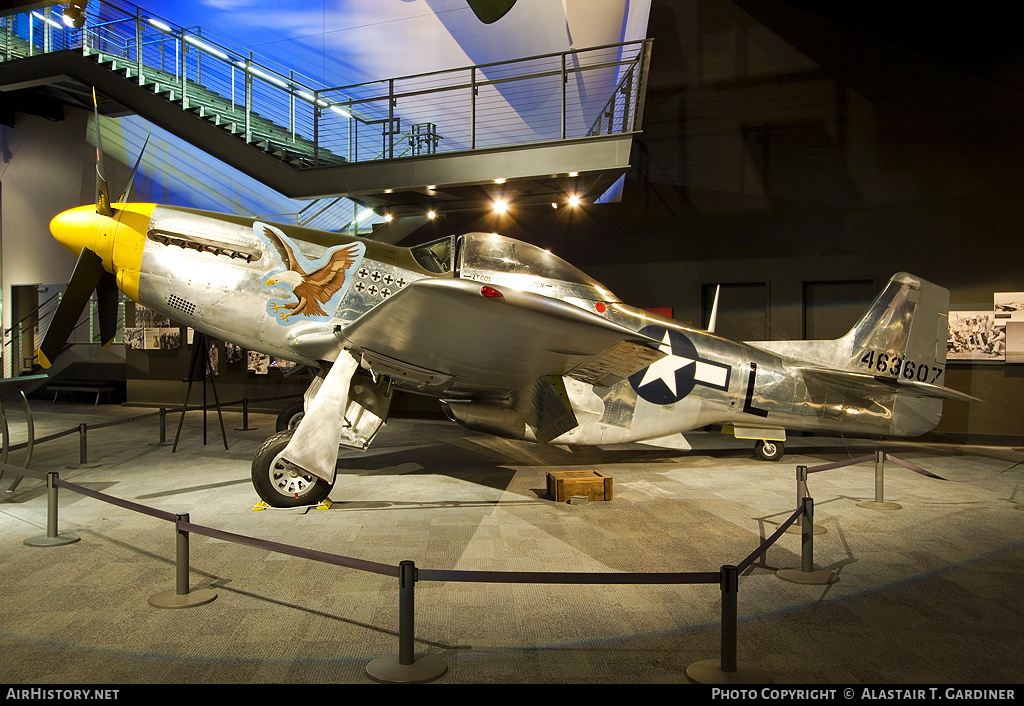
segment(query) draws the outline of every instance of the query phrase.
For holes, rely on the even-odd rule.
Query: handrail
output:
[[[34,318],[39,327],[38,334],[40,338],[45,337],[46,329],[42,328],[42,324],[51,321],[62,296],[62,292],[56,292],[10,327],[3,331],[2,348],[4,364],[1,376],[5,378],[16,377],[22,368],[17,368],[15,359],[36,359],[36,351],[34,346],[31,356],[26,356],[26,351],[20,349],[17,356],[13,356],[16,339],[21,348],[25,332],[22,325]],[[85,342],[75,336],[86,323],[91,327],[95,311],[95,294],[89,299],[93,306],[88,306],[85,311],[86,315],[77,322],[69,335],[69,341],[73,343],[94,343],[101,342],[96,333],[91,333]],[[118,321],[119,329],[124,326],[123,307],[124,296],[120,295],[118,301],[119,311],[121,315]]]
[[[5,337],[13,332],[17,328],[18,324],[21,324],[33,316],[37,315],[39,311],[40,311],[55,298],[61,294],[59,293],[55,293],[40,304],[32,311],[3,331]]]
[[[331,87],[197,29],[181,27],[124,0],[90,0],[82,29],[70,29],[59,22],[60,6],[38,0],[35,8],[0,16],[0,38],[5,44],[0,60],[71,49],[82,52],[141,85],[164,93],[186,110],[191,110],[272,153],[298,169],[395,158],[420,154],[415,148],[396,153],[396,147],[410,137],[401,125],[436,124],[434,135],[445,137],[443,152],[453,152],[592,136],[594,121],[616,105],[614,98],[628,79],[634,104],[614,120],[625,134],[636,130],[645,84],[649,39],[550,53],[343,86]],[[571,76],[588,72],[614,96],[595,105],[585,95],[565,90]],[[553,93],[562,97],[560,106],[548,106]],[[521,85],[512,95],[503,95],[506,86]],[[386,144],[382,150],[377,147],[382,134]]]

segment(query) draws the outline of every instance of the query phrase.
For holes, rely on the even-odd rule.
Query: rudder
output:
[[[894,275],[860,320],[842,340],[850,344],[847,367],[877,375],[886,375],[910,381],[942,385],[945,370],[948,324],[949,290],[902,271]]]

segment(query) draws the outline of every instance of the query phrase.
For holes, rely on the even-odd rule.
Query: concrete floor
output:
[[[421,569],[588,572],[716,571],[749,555],[796,507],[795,467],[847,459],[883,448],[944,478],[937,480],[886,464],[885,497],[903,508],[889,511],[858,507],[874,494],[872,463],[810,475],[809,487],[816,509],[815,564],[836,570],[839,580],[831,585],[803,585],[780,580],[777,569],[800,566],[800,537],[788,533],[739,579],[739,659],[784,684],[1016,684],[1022,682],[1024,523],[1021,449],[794,438],[782,463],[755,462],[748,443],[710,434],[694,434],[689,453],[649,448],[569,451],[495,439],[437,420],[392,420],[369,451],[343,459],[329,509],[252,511],[257,498],[249,480],[251,456],[273,428],[273,415],[249,414],[254,431],[240,431],[241,415],[225,412],[229,450],[224,450],[215,416],[210,416],[208,444],[202,442],[201,412],[189,413],[177,452],[159,445],[156,418],[89,431],[88,458],[96,467],[80,468],[77,434],[36,446],[30,467],[98,491],[172,513],[188,512],[193,524],[390,565],[410,559]],[[46,535],[46,494],[43,482],[27,478],[0,502],[0,681],[7,684],[372,683],[364,668],[371,660],[398,654],[398,579],[315,562],[195,534],[191,536],[191,589],[212,588],[217,598],[204,606],[175,610],[152,608],[147,599],[175,587],[175,534],[171,523],[66,491],[60,493],[60,533],[79,535],[79,543],[47,548],[25,546],[24,539]],[[580,585],[419,582],[416,587],[416,650],[442,660],[448,671],[433,683],[687,683],[687,666],[720,656],[720,593],[717,585]],[[547,471],[598,469],[614,478],[614,500],[577,505],[556,503],[545,494]],[[153,410],[33,401],[37,435]],[[25,452],[14,451],[7,462],[19,466]],[[168,418],[167,435],[172,440],[178,417]],[[25,427],[12,420],[14,442]]]

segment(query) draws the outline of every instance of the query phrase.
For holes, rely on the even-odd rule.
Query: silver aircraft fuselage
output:
[[[920,307],[935,286],[907,276],[892,281],[893,293],[873,326],[834,342],[808,342],[748,344],[731,341],[624,304],[598,283],[541,248],[493,234],[466,234],[409,249],[301,227],[174,207],[133,203],[115,204],[113,217],[98,215],[91,205],[55,216],[51,226],[54,236],[76,255],[85,247],[97,253],[127,297],[198,331],[274,357],[314,365],[332,362],[346,348],[370,370],[390,376],[395,385],[443,399],[450,415],[465,426],[515,438],[538,439],[534,429],[509,412],[508,396],[525,384],[510,372],[516,365],[560,380],[578,425],[545,442],[588,445],[655,440],[671,447],[674,434],[711,425],[731,425],[739,438],[782,440],[788,430],[819,430],[855,435],[918,436],[939,421],[942,395],[922,394],[941,389],[945,360],[935,333],[922,344],[914,342],[905,311]],[[577,319],[641,334],[662,357],[615,380],[571,374],[571,368],[594,354],[544,328],[546,322]],[[520,301],[539,318],[526,332],[465,313],[475,330],[460,329],[461,309],[437,304],[471,289],[483,297]],[[422,281],[435,279],[437,293],[424,298],[404,290],[431,291]],[[518,362],[503,369],[502,356]],[[387,302],[379,318],[369,315]]]

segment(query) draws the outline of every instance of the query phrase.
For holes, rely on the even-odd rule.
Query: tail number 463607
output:
[[[890,356],[886,353],[870,351],[862,357],[860,362],[869,370],[875,373],[887,374],[893,377],[922,382],[935,383],[943,371],[942,367],[932,366],[897,356]]]

